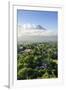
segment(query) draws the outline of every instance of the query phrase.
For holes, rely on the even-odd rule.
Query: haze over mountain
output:
[[[52,42],[57,41],[57,32],[55,31],[49,30],[40,25],[30,24],[23,24],[25,25],[18,26],[18,43],[25,42],[43,42],[54,41]]]

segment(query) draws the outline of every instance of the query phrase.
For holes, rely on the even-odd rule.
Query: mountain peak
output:
[[[38,25],[37,24],[36,29],[41,29],[45,30],[47,29],[41,26],[42,25]]]

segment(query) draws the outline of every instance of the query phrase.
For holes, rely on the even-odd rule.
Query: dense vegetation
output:
[[[37,79],[48,78],[57,78],[58,76],[58,56],[56,55],[58,55],[57,51],[58,53],[57,47],[57,43],[55,42],[45,42],[43,43],[39,43],[25,44],[17,45],[17,78],[18,80],[27,79],[35,79],[39,78]]]

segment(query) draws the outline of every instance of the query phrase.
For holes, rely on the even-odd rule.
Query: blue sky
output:
[[[39,11],[25,10],[17,10],[17,23],[18,25],[29,24],[27,23],[31,24],[40,25],[49,30],[57,31],[58,25],[58,13],[55,11]]]

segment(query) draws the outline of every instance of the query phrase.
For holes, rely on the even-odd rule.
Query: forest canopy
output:
[[[57,42],[45,42],[43,43],[37,43],[23,44],[17,45],[17,78],[18,80],[31,79],[38,79],[53,78],[57,78],[58,76],[58,51]]]

